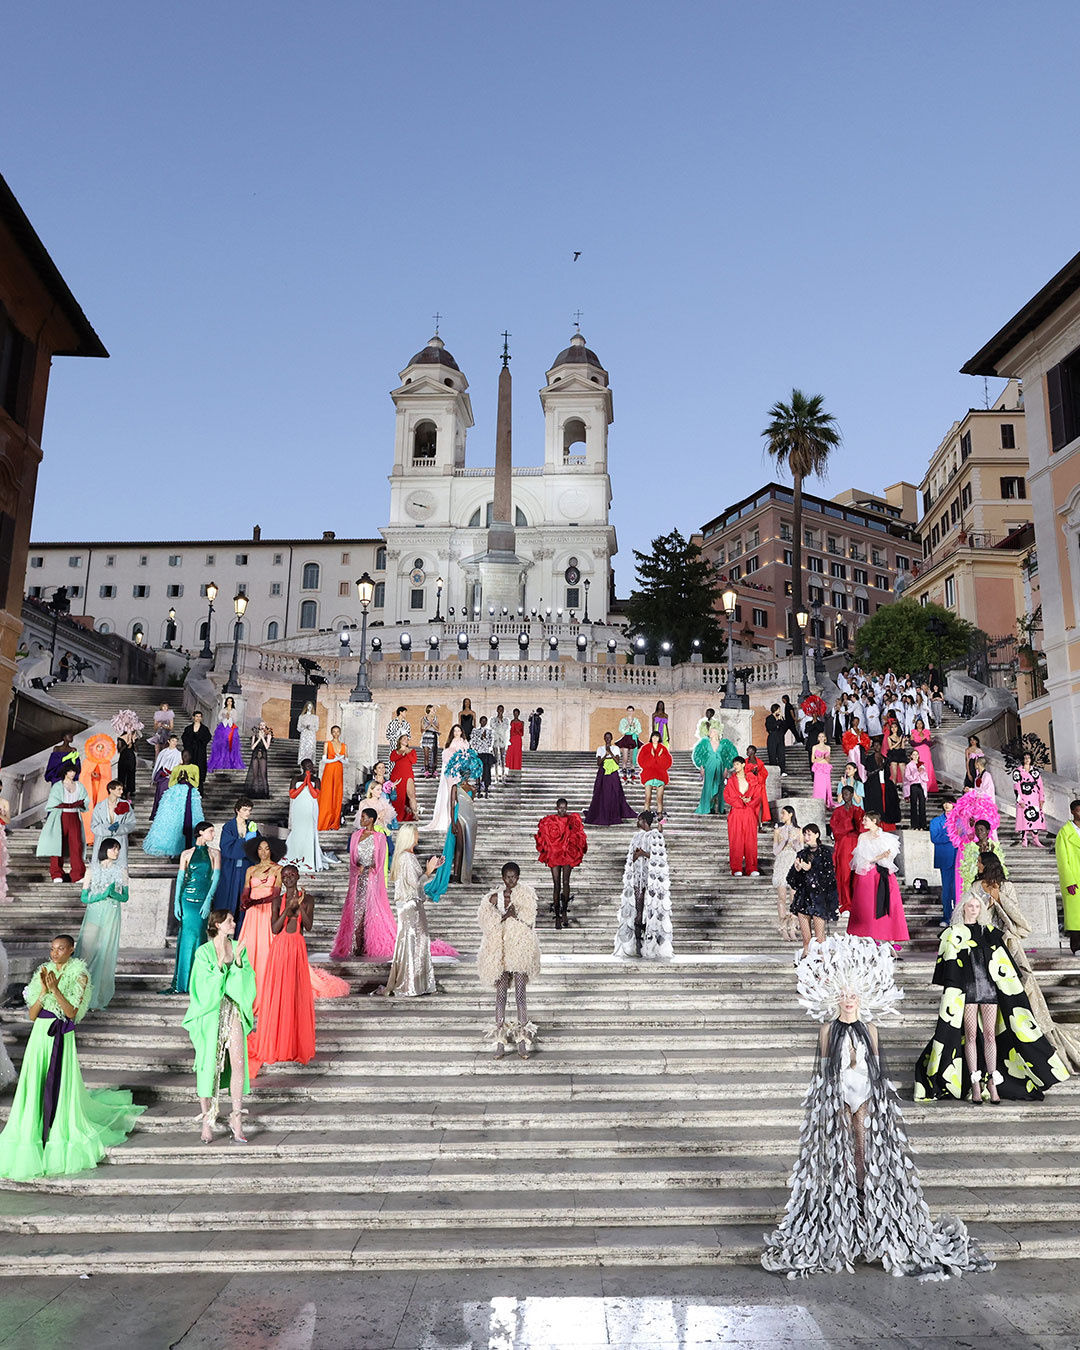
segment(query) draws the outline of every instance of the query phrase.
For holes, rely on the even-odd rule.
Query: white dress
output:
[[[317,747],[318,718],[317,714],[301,714],[298,719],[297,724],[299,734],[298,765],[306,758],[315,762]]]
[[[646,959],[672,959],[673,953],[669,870],[664,838],[661,830],[639,831],[634,833],[627,852],[614,946],[614,956],[631,957],[636,956],[636,890],[644,888],[642,956]],[[636,850],[645,850],[648,856],[635,859]]]
[[[319,843],[318,826],[319,802],[311,791],[305,789],[291,798],[289,812],[289,832],[286,842],[286,860],[295,863],[302,872],[312,873],[327,869],[330,865],[328,855],[324,855]]]
[[[448,775],[446,766],[458,749],[468,749],[468,742],[460,738],[450,744],[443,753],[443,769],[440,776],[433,816],[431,822],[423,828],[445,834],[451,823],[451,805],[450,796],[452,787],[459,781],[458,775]]]

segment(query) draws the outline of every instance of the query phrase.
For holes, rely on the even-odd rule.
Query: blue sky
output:
[[[543,420],[536,393],[580,306],[583,331],[611,373],[616,418],[609,441],[621,595],[633,581],[631,550],[676,525],[688,532],[769,477],[759,442],[769,406],[796,385],[823,395],[845,434],[826,491],[914,479],[954,418],[984,394],[958,367],[1080,247],[1074,62],[1080,21],[1075,3],[802,3],[537,6],[494,4],[235,3],[186,6],[9,2],[5,7],[0,167],[111,353],[109,362],[58,360],[53,372],[34,537],[213,537],[244,534],[374,533],[385,520],[394,426],[389,391],[442,312],[442,335],[469,378],[477,424],[469,438],[470,463],[492,462],[500,330],[512,331],[516,462],[541,460]]]

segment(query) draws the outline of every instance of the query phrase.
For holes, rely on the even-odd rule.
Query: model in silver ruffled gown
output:
[[[647,811],[638,816],[636,829],[627,849],[613,954],[620,957],[642,957],[653,960],[668,960],[673,956],[669,865],[663,833],[653,813]]]
[[[398,831],[392,875],[395,884],[394,895],[397,917],[397,933],[390,971],[382,992],[388,995],[417,996],[437,993],[431,954],[431,946],[425,910],[425,895],[421,884],[425,869],[412,851],[417,839],[416,827],[408,823]],[[428,873],[434,872],[439,859],[431,859],[428,864]]]
[[[905,1124],[879,1050],[875,1018],[893,1011],[902,994],[892,979],[892,948],[865,938],[842,936],[813,944],[798,968],[800,1001],[823,1024],[814,1075],[806,1097],[799,1152],[790,1180],[791,1193],[780,1227],[767,1237],[761,1265],[791,1278],[817,1273],[852,1272],[856,1261],[879,1262],[890,1274],[937,1278],[993,1268],[958,1217],[931,1218],[908,1146]]]

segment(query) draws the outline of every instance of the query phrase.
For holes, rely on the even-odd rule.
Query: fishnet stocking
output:
[[[989,1090],[992,1097],[997,1098],[997,1089],[992,1079],[997,1067],[996,1042],[997,1004],[982,1004],[966,1003],[964,1011],[964,1058],[972,1081],[974,1097],[979,1077],[977,1046],[977,1028],[981,1020],[985,1068],[990,1081]]]
[[[527,1023],[526,993],[527,979],[524,972],[510,972],[504,971],[498,978],[495,985],[496,997],[496,1025],[501,1028],[504,1024],[507,999],[511,975],[513,976],[516,1003],[519,1025],[523,1027]]]
[[[864,1185],[865,1173],[866,1102],[851,1114],[853,1133],[854,1155],[857,1189],[862,1190]]]

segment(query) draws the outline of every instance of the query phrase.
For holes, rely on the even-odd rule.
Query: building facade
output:
[[[0,177],[0,701],[5,715],[0,723],[0,747],[2,751],[21,629],[22,581],[26,571],[28,544],[34,503],[50,369],[53,356],[108,357],[106,351],[6,182]]]
[[[852,490],[833,500],[803,493],[803,593],[811,614],[810,635],[830,650],[850,649],[861,623],[894,598],[899,580],[907,581],[920,553],[914,522],[903,518],[904,501],[913,502],[912,484],[898,484],[880,498]],[[788,650],[794,622],[791,606],[793,555],[793,489],[772,482],[707,523],[694,538],[726,583],[731,582],[739,596],[735,617],[737,634],[745,645],[780,654]]]
[[[1019,382],[1012,379],[990,409],[971,409],[951,427],[933,454],[920,487],[922,508],[918,529],[922,540],[922,558],[914,570],[910,590],[923,604],[932,602],[946,607],[995,638],[1016,637],[1018,619],[1030,597],[1030,570],[1032,505],[1027,495],[1028,460],[1023,396]]]
[[[313,540],[263,539],[257,525],[249,539],[33,543],[26,568],[26,597],[46,602],[58,587],[67,586],[73,614],[91,617],[96,629],[163,646],[174,609],[175,645],[198,650],[209,622],[211,644],[233,635],[233,597],[242,589],[249,600],[240,635],[247,642],[287,641],[357,623],[360,614],[354,581],[367,570],[376,584],[368,622],[389,627],[425,623],[437,614],[473,619],[484,604],[473,558],[483,550],[493,506],[494,468],[467,464],[465,437],[474,423],[466,378],[438,335],[406,365],[391,396],[396,410],[389,521],[377,538],[338,538],[332,530]],[[614,415],[607,373],[579,333],[553,363],[539,397],[544,417],[544,462],[512,469],[512,498],[518,550],[525,568],[521,608],[603,622],[611,606],[615,531],[610,522],[611,485],[607,465],[607,431]],[[219,589],[214,615],[208,617],[207,585],[213,582]]]
[[[313,540],[263,539],[257,526],[249,539],[220,541],[182,540],[135,544],[128,541],[34,543],[29,550],[26,597],[47,602],[58,586],[67,586],[72,615],[91,619],[98,632],[117,633],[133,641],[140,632],[149,645],[160,648],[167,642],[170,609],[175,611],[173,646],[199,650],[209,621],[211,644],[232,639],[235,620],[233,597],[242,592],[249,602],[241,625],[241,639],[253,643],[279,640],[354,623],[358,610],[355,582],[366,570],[377,584],[370,619],[377,624],[386,615],[386,548],[381,539],[338,539],[332,530]],[[219,588],[213,615],[209,614],[207,587],[212,583]]]
[[[1041,289],[962,369],[964,374],[1005,377],[1023,382],[1028,460],[1026,487],[1034,529],[1041,602],[1042,632],[1034,634],[1046,659],[1045,691],[1022,708],[1023,729],[1039,734],[1052,747],[1056,772],[1074,780],[1080,777],[1080,253]]]

